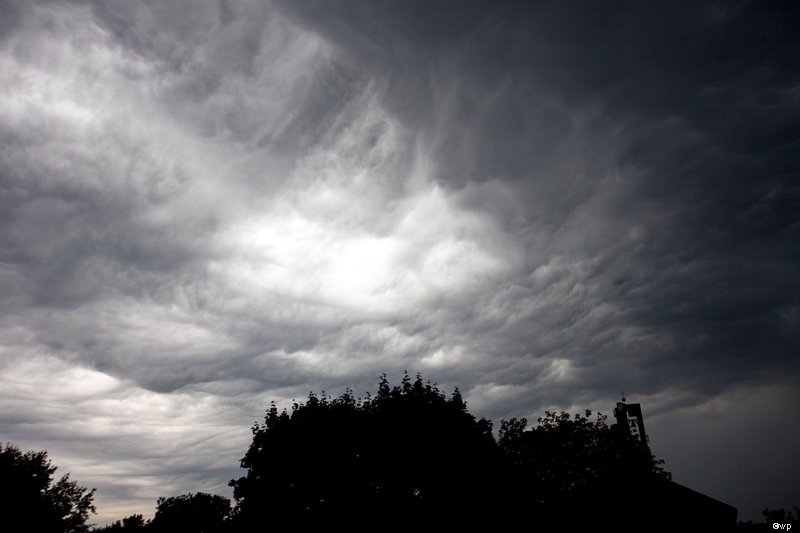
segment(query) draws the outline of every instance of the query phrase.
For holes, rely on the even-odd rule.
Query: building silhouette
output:
[[[632,529],[668,531],[692,530],[715,531],[732,531],[736,526],[738,512],[736,508],[668,479],[653,476],[638,480],[634,487],[620,487],[619,504],[619,519],[625,525],[624,529]],[[627,404],[624,397],[614,410],[617,430],[621,432],[624,440],[634,445],[626,448],[635,454],[640,453],[649,457],[650,451],[640,404]]]

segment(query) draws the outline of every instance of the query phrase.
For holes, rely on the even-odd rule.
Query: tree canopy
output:
[[[96,512],[93,500],[95,489],[88,490],[70,479],[67,473],[54,483],[53,475],[57,469],[48,458],[46,451],[29,451],[24,453],[18,448],[10,444],[0,445],[0,513],[5,521],[12,520],[16,517],[24,517],[25,526],[32,531],[47,533],[79,533],[88,531],[87,519],[90,513]]]
[[[141,531],[149,530],[151,522],[150,520],[145,520],[142,514],[133,514],[120,520],[115,521],[111,524],[107,526],[94,528],[92,533],[115,533],[135,531],[143,532]]]
[[[253,440],[241,461],[246,475],[230,481],[237,504],[232,510],[229,498],[200,492],[159,499],[152,521],[135,514],[96,531],[162,531],[209,532],[262,530],[266,524],[290,522],[295,525],[346,524],[365,529],[390,519],[402,520],[411,527],[471,525],[516,526],[522,518],[545,529],[599,525],[599,518],[624,507],[643,511],[626,522],[638,527],[650,522],[654,513],[671,512],[670,502],[683,497],[677,492],[690,490],[666,482],[670,477],[646,446],[629,439],[624,427],[608,426],[604,414],[547,412],[530,428],[525,418],[502,420],[496,439],[490,422],[471,415],[457,387],[449,397],[434,384],[406,376],[393,388],[383,374],[375,394],[358,399],[349,388],[337,398],[311,392],[306,400],[281,411],[272,402],[262,423],[252,426]],[[24,453],[12,445],[0,446],[3,517],[24,516],[31,530],[46,532],[87,532],[86,518],[94,509],[92,491],[69,480],[69,473],[53,483],[54,467],[44,451]],[[692,514],[677,514],[672,526]],[[654,498],[662,500],[654,508]]]
[[[201,492],[191,493],[175,496],[158,498],[155,515],[152,520],[145,520],[141,514],[134,514],[101,528],[94,528],[94,533],[119,533],[135,531],[142,532],[218,533],[232,530],[228,519],[231,511],[230,500],[226,497]]]
[[[654,480],[668,480],[672,476],[662,468],[663,460],[657,460],[648,449],[633,445],[619,427],[607,425],[607,416],[587,410],[583,415],[546,411],[533,428],[527,428],[527,419],[502,420],[497,443],[502,455],[501,473],[503,498],[509,505],[521,506],[539,515],[539,522],[555,526],[568,515],[573,525],[594,520],[598,513],[606,513],[618,506],[619,498],[627,498],[631,489],[644,486]]]
[[[635,476],[667,476],[652,456],[628,448],[616,429],[607,425],[603,414],[595,417],[549,412],[530,430],[525,419],[502,421],[498,441],[493,436],[491,422],[471,416],[457,388],[449,398],[432,383],[406,375],[399,386],[390,387],[385,374],[379,381],[377,395],[359,399],[349,390],[335,399],[310,393],[305,403],[295,403],[289,413],[271,405],[263,423],[253,426],[253,441],[241,463],[247,475],[231,482],[237,503],[235,514],[240,522],[252,526],[266,518],[283,517],[304,521],[402,516],[408,519],[431,519],[449,522],[473,522],[480,518],[502,522],[505,509],[519,508],[549,516],[578,505],[594,510],[594,501],[605,500],[606,490],[633,481]]]
[[[248,475],[232,481],[239,519],[249,523],[274,514],[290,515],[295,519],[311,521],[339,516],[364,517],[371,515],[393,516],[399,513],[404,517],[445,515],[471,501],[477,502],[485,491],[491,470],[486,459],[496,451],[489,421],[476,419],[469,413],[458,389],[448,398],[434,384],[424,383],[419,375],[414,382],[406,375],[399,386],[390,389],[386,376],[381,377],[376,396],[358,400],[350,390],[333,399],[311,393],[305,403],[296,403],[290,412],[279,412],[274,403],[266,414],[265,424],[253,427],[253,442],[241,463]]]
[[[199,492],[166,498],[162,497],[158,499],[156,513],[150,525],[151,530],[168,532],[179,531],[186,533],[209,533],[221,531],[227,518],[231,511],[230,499],[220,496]]]

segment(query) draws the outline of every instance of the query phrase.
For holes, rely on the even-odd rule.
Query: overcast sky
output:
[[[32,2],[3,0],[0,21],[0,439],[27,449],[47,449],[60,472],[97,491],[98,524],[137,512],[152,516],[156,498],[200,490],[230,496],[227,480],[245,474],[238,465],[271,399],[284,406],[312,391],[374,393],[381,372],[397,384],[404,369],[463,393],[471,413],[495,420],[522,415],[534,420],[547,409],[597,409],[609,415],[623,387],[629,401],[641,402],[652,447],[677,481],[739,508],[739,518],[760,520],[761,508],[800,505],[800,360],[800,67],[800,19],[796,2],[628,2],[304,1]]]

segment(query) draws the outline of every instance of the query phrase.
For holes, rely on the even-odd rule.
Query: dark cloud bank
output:
[[[677,480],[739,507],[741,518],[757,518],[761,507],[798,505],[800,431],[791,423],[798,400],[800,207],[798,9],[794,3],[706,2],[564,4],[560,2],[120,2],[4,2],[0,36],[0,358],[2,438],[26,446],[46,449],[82,483],[96,486],[103,520],[152,509],[157,496],[200,490],[224,492],[249,439],[248,428],[272,398],[283,403],[313,390],[370,392],[384,370],[396,381],[405,369],[462,390],[474,414],[494,418],[540,415],[546,408],[594,408],[608,413],[622,388],[643,406],[654,452],[665,459]]]

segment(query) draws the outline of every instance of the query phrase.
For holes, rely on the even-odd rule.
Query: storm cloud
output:
[[[776,422],[795,416],[800,384],[800,246],[800,83],[797,6],[791,3],[705,2],[565,4],[561,2],[143,2],[3,2],[0,42],[0,428],[3,439],[48,452],[82,484],[96,486],[100,523],[135,512],[151,515],[156,497],[201,490],[224,494],[250,439],[249,428],[273,399],[283,406],[313,390],[372,392],[381,372],[398,381],[404,369],[462,391],[472,413],[493,419],[540,416],[545,409],[611,409],[623,387],[630,400],[642,403],[653,449],[678,480],[740,508],[740,518],[756,519],[761,508],[798,505],[800,430]]]

